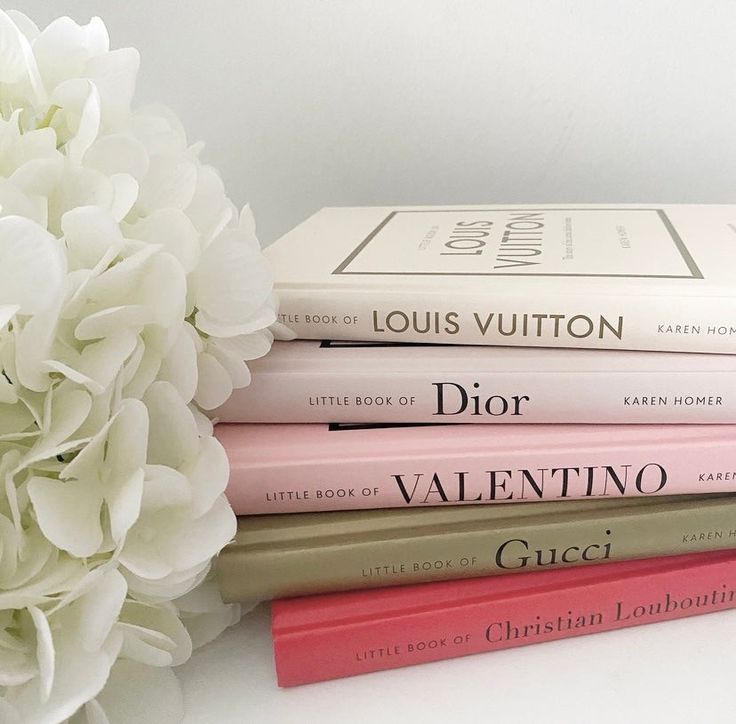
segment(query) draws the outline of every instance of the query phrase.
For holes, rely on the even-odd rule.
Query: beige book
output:
[[[222,551],[215,566],[225,601],[263,599],[499,574],[731,548],[736,548],[736,494],[722,495],[528,503],[443,508],[332,512],[239,517],[236,540]]]

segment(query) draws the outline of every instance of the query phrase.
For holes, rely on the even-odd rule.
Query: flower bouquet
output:
[[[246,361],[264,355],[270,348],[277,304],[248,208],[238,211],[226,195],[217,172],[199,160],[200,145],[190,145],[177,118],[163,107],[130,109],[140,57],[133,48],[110,50],[107,30],[99,18],[81,26],[63,17],[41,31],[21,13],[0,11],[0,722],[134,721],[154,695],[174,721],[182,716],[181,695],[171,669],[239,618],[239,607],[224,605],[209,573],[212,559],[234,534],[236,520],[223,494],[229,464],[205,414],[250,380]]]

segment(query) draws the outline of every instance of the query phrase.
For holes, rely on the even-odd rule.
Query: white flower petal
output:
[[[179,609],[181,618],[189,633],[194,650],[204,645],[215,639],[227,628],[237,623],[241,616],[241,606],[237,604],[224,604],[216,580],[207,580],[195,589],[184,596],[176,599],[175,603]]]
[[[125,361],[133,352],[137,343],[136,335],[129,331],[123,331],[117,334],[107,337],[97,342],[86,345],[82,353],[78,370],[87,377],[95,381],[101,390],[108,387]]]
[[[125,606],[120,620],[126,626],[126,639],[123,649],[129,658],[134,658],[142,663],[151,663],[157,665],[179,665],[191,657],[192,645],[188,632],[178,616],[176,608],[170,604],[153,605],[129,600]],[[141,658],[131,655],[134,647]]]
[[[15,407],[18,400],[17,392],[14,386],[4,375],[0,375],[0,408],[0,440],[7,426],[16,433],[20,430],[20,434],[24,434],[25,424],[22,428],[18,426],[18,419],[14,413]],[[25,411],[19,405],[17,411],[22,413]],[[12,417],[7,414],[10,412]]]
[[[91,396],[85,391],[69,386],[61,385],[53,394],[50,412],[50,423],[44,434],[44,443],[49,447],[59,445],[65,441],[77,431],[89,414],[92,406]]]
[[[250,360],[257,359],[266,355],[271,348],[274,338],[272,333],[267,329],[261,329],[250,334],[237,336],[224,339],[217,339],[213,342],[220,348],[237,357],[242,360]]]
[[[0,328],[5,327],[12,318],[21,307],[18,305],[13,305],[5,304],[0,306]]]
[[[121,260],[89,283],[87,291],[91,302],[100,304],[104,308],[130,305],[132,299],[139,303],[133,292],[139,284],[149,260],[157,253],[156,247],[143,247]]]
[[[140,336],[142,340],[142,349],[139,356],[135,351],[128,362],[135,362],[135,368],[132,376],[125,375],[126,379],[123,391],[125,397],[141,398],[157,377],[162,364],[161,353],[149,339],[150,332],[147,328]]]
[[[40,101],[42,91],[37,64],[27,38],[22,34],[11,18],[4,12],[0,10],[0,82],[10,84],[27,80]]]
[[[25,387],[33,391],[42,392],[46,391],[50,385],[48,360],[57,329],[60,307],[58,303],[32,316],[24,326],[15,332],[16,356],[16,371],[19,382]]]
[[[291,341],[296,339],[296,333],[287,326],[279,322],[274,322],[268,328],[276,340],[285,341]]]
[[[15,169],[9,177],[10,181],[29,198],[36,197],[44,202],[47,208],[51,197],[56,192],[64,177],[65,171],[70,170],[62,155],[55,150],[57,138],[53,130],[49,129],[43,129],[50,132],[49,137],[53,140],[54,152],[49,156],[32,159]]]
[[[200,435],[202,437],[208,437],[214,435],[214,426],[212,420],[208,417],[200,410],[195,405],[190,403],[189,408],[193,415]]]
[[[196,588],[184,595],[178,598],[174,602],[182,614],[185,613],[192,615],[202,614],[217,610],[223,605],[222,597],[214,575]]]
[[[225,323],[199,310],[196,315],[196,325],[199,330],[211,336],[225,338],[251,334],[267,327],[274,329],[274,323],[277,318],[277,313],[274,308],[266,306],[259,309],[249,318],[241,323],[233,324]]]
[[[44,363],[44,371],[51,372],[57,372],[65,377],[69,380],[84,386],[96,395],[101,393],[105,390],[102,387],[89,377],[63,363],[54,360],[50,360]]]
[[[141,182],[137,208],[140,214],[147,215],[159,208],[166,208],[185,209],[192,200],[196,186],[197,174],[197,168],[193,161],[179,155],[162,154],[151,156],[149,170],[145,177]]]
[[[102,109],[102,121],[105,126],[116,126],[129,111],[140,61],[139,52],[134,48],[121,48],[106,53],[96,54],[87,61],[84,73],[94,82],[100,93]]]
[[[25,38],[32,43],[39,36],[40,32],[37,26],[31,19],[21,12],[17,10],[12,9],[7,11],[7,14]]]
[[[128,531],[139,517],[142,501],[144,481],[144,472],[142,469],[134,472],[126,479],[119,478],[115,480],[115,485],[105,491],[105,499],[108,507],[110,518],[110,533],[116,544],[122,541]]]
[[[77,162],[81,161],[82,157],[92,144],[98,135],[100,128],[101,104],[98,89],[90,82],[87,98],[82,109],[74,136],[66,145],[67,154],[70,159]]]
[[[28,191],[21,185],[17,185],[19,178],[24,175],[23,171],[28,163],[40,159],[61,158],[56,146],[57,139],[55,133],[51,127],[32,129],[22,127],[23,123],[23,114],[21,109],[17,108],[6,120],[0,120],[0,168],[5,179],[17,187],[17,191]],[[33,200],[40,203],[45,201],[41,198]]]
[[[38,477],[33,477],[28,484],[28,492],[37,515],[39,525],[44,534],[53,544],[77,557],[86,557],[94,554],[102,541],[102,531],[100,517],[102,502],[101,494],[82,481],[61,481]]]
[[[114,219],[110,214],[95,206],[81,206],[68,211],[62,216],[61,225],[68,253],[68,257],[73,264],[72,268],[77,269],[81,268],[94,269],[100,261],[112,252],[122,249],[123,245],[123,238],[119,228]]]
[[[0,518],[0,588],[6,590],[13,589],[17,590],[39,575],[50,559],[57,560],[53,548],[37,529],[33,529],[29,532],[19,535],[10,519],[2,514]]]
[[[219,609],[204,613],[194,615],[182,614],[182,619],[192,639],[193,650],[206,645],[220,636],[224,630],[238,623],[241,619],[241,615],[249,610],[244,611],[240,604],[221,604]]]
[[[41,695],[44,700],[48,699],[53,684],[55,657],[54,645],[48,620],[41,610],[34,606],[28,609],[36,630],[36,657],[38,663]]]
[[[145,148],[137,139],[122,133],[114,133],[98,137],[84,155],[84,164],[99,171],[107,176],[112,176],[118,174],[127,174],[139,182],[147,172],[149,165],[148,155]]]
[[[215,169],[208,166],[202,166],[198,169],[195,193],[186,211],[188,217],[202,236],[205,246],[218,234],[224,229],[234,215],[234,207],[225,194],[225,190],[220,176]]]
[[[79,615],[83,624],[79,644],[85,651],[93,652],[101,649],[111,630],[118,618],[127,594],[127,584],[124,578],[117,570],[111,569],[98,580],[92,589],[79,600]]]
[[[199,453],[193,461],[184,465],[180,472],[187,476],[191,484],[192,494],[191,512],[194,518],[203,515],[214,506],[218,498],[224,491],[228,482],[230,469],[226,452],[220,442],[213,437],[204,437],[199,440]]]
[[[156,247],[145,245],[139,251],[114,265],[107,271],[88,283],[87,291],[92,301],[105,308],[124,306],[134,306],[145,310],[145,323],[158,325],[167,330],[179,325],[184,316],[186,289],[186,279],[183,269],[176,259],[168,253],[160,252]]]
[[[99,566],[90,570],[85,564],[81,573],[75,577],[70,577],[71,583],[65,590],[63,595],[59,596],[52,607],[47,611],[48,615],[52,616],[68,608],[74,603],[89,593],[106,574],[111,570],[116,569],[117,563],[116,559],[110,558]],[[80,561],[68,558],[79,565]]]
[[[134,224],[126,226],[126,233],[128,237],[159,245],[168,252],[178,259],[185,273],[192,271],[198,262],[200,251],[199,235],[196,229],[186,214],[177,208],[161,208],[138,220]]]
[[[149,463],[167,465],[173,468],[178,468],[189,458],[198,447],[198,433],[196,424],[191,413],[172,385],[165,382],[156,382],[149,387],[144,396],[143,400],[149,410]]]
[[[86,480],[92,484],[99,482],[100,469],[105,458],[108,433],[116,418],[122,412],[118,411],[112,418],[106,420],[104,424],[86,445],[61,471],[60,478],[64,480]]]
[[[20,216],[25,217],[45,228],[47,223],[47,209],[46,200],[41,197],[28,195],[13,182],[9,179],[0,179],[0,216]]]
[[[90,58],[107,52],[109,48],[109,38],[104,23],[98,18],[92,18],[87,26],[80,26],[68,17],[61,17],[49,24],[34,42],[33,52],[47,88],[52,89],[59,85],[62,81],[77,76],[83,76],[86,63]]]
[[[173,567],[170,562],[160,555],[152,542],[156,539],[157,531],[153,525],[145,525],[139,521],[131,532],[127,535],[124,547],[119,556],[120,564],[130,571],[135,576],[148,581],[157,581],[166,577],[174,571]]]
[[[193,337],[196,333],[189,323],[184,322],[176,341],[166,357],[162,361],[158,375],[158,379],[171,383],[177,390],[182,399],[188,403],[194,396],[197,386],[198,378],[197,351]]]
[[[0,217],[0,303],[7,305],[17,305],[21,314],[34,314],[46,308],[64,292],[66,265],[59,242],[44,229],[33,222],[24,218],[15,216]]]
[[[2,651],[3,656],[0,660],[0,686],[7,687],[14,687],[19,686],[33,680],[38,673],[37,667],[35,666],[30,657],[22,653],[9,651]]]
[[[166,559],[171,562],[174,569],[179,570],[193,566],[204,559],[209,559],[218,553],[235,535],[236,527],[236,519],[229,504],[224,496],[220,496],[209,511],[186,526],[172,532],[162,541],[161,550]]]
[[[229,373],[213,355],[205,352],[199,355],[197,360],[199,377],[196,392],[194,398],[198,405],[205,410],[215,409],[224,403],[229,397],[233,389],[233,382]]]
[[[138,340],[133,332],[124,331],[85,346],[81,354],[70,360],[70,365],[56,360],[47,360],[44,364],[44,369],[53,370],[62,374],[69,379],[87,388],[94,394],[100,394],[110,385],[124,363],[135,351]]]
[[[114,478],[143,468],[146,462],[149,421],[146,407],[141,401],[128,399],[123,402],[118,413],[112,421],[107,436],[107,441],[105,457],[106,474]]]
[[[117,221],[121,221],[126,217],[133,207],[137,199],[139,191],[139,184],[131,175],[122,173],[109,176],[113,189],[113,198],[111,206],[111,213]]]
[[[117,656],[118,651],[105,648],[92,652],[85,651],[75,638],[76,620],[59,621],[59,626],[55,633],[56,657],[56,671],[53,687],[47,700],[42,698],[38,678],[13,691],[11,702],[22,713],[24,722],[61,722],[71,716],[84,704],[99,694],[106,682],[113,662]]]
[[[144,305],[132,305],[110,307],[88,315],[81,320],[74,330],[75,337],[79,340],[84,341],[104,338],[122,329],[138,329],[144,326],[151,316],[151,311]]]
[[[266,301],[272,290],[272,272],[260,250],[241,242],[233,234],[222,234],[204,250],[198,267],[192,274],[196,307],[203,313],[226,324],[238,325],[250,318]]]
[[[222,343],[228,340],[221,340],[214,338],[209,338],[206,347],[207,352],[213,356],[227,370],[234,388],[241,388],[250,384],[251,380],[251,373],[243,357],[225,344]]]
[[[256,230],[255,218],[249,205],[245,205],[241,210],[238,217],[238,227],[245,238],[257,244],[259,243],[257,239]]]
[[[147,465],[145,472],[145,483],[142,498],[142,507],[146,512],[157,511],[163,508],[168,508],[191,505],[192,500],[192,493],[189,482],[185,474],[167,466],[161,465]]]
[[[207,576],[211,568],[209,560],[184,571],[172,571],[158,578],[143,578],[133,573],[127,568],[121,569],[128,582],[130,591],[136,596],[144,600],[165,601],[175,599],[183,595],[201,583]]]
[[[129,659],[148,666],[159,667],[167,667],[173,665],[173,660],[170,650],[174,648],[174,642],[163,633],[156,631],[151,631],[142,627],[121,623],[119,627],[124,636],[121,656],[125,659]]]
[[[74,163],[70,161],[66,161],[63,167],[62,174],[63,182],[59,181],[54,187],[48,198],[48,226],[50,231],[56,235],[61,235],[61,219],[66,212],[76,207],[90,205],[97,206],[104,210],[110,211],[114,201],[114,188],[110,179],[97,171]]]
[[[169,108],[161,104],[153,104],[137,109],[128,119],[134,136],[142,142],[150,155],[173,154],[183,155],[187,149],[186,135],[180,121]]]

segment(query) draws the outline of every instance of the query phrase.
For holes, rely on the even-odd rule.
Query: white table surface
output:
[[[435,723],[490,722],[494,724],[546,723],[575,724],[716,724],[736,722],[736,610],[433,663],[289,689],[277,688],[273,666],[268,607],[263,604],[214,642],[195,653],[189,662],[177,670],[185,694],[186,724],[292,724]]]

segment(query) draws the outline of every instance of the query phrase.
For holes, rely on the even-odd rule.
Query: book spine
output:
[[[280,320],[301,339],[320,339],[476,345],[501,345],[720,353],[736,353],[736,297],[722,296],[701,297],[692,295],[677,297],[656,294],[644,296],[606,295],[584,297],[571,294],[544,295],[529,298],[510,295],[502,299],[485,301],[459,294],[450,301],[443,297],[434,299],[425,292],[411,289],[377,294],[346,288],[300,288],[280,287]]]
[[[557,587],[527,595],[522,592],[500,600],[458,602],[439,608],[417,607],[385,616],[358,617],[332,625],[305,626],[282,632],[274,631],[274,653],[279,686],[286,687],[485,652],[736,608],[736,565],[733,560],[684,570],[679,567],[623,578],[604,578],[581,587]],[[274,621],[277,615],[278,602],[274,602]],[[360,604],[355,600],[356,612]]]
[[[679,439],[677,444],[663,444],[660,436],[648,442],[643,431],[641,440],[634,445],[614,440],[586,445],[581,442],[573,449],[553,445],[489,450],[476,442],[474,446],[443,446],[416,451],[409,448],[393,455],[377,449],[370,458],[326,453],[324,459],[300,459],[285,453],[282,457],[249,464],[247,456],[232,454],[227,496],[237,515],[507,503],[552,500],[594,499],[736,492],[736,447],[732,437]],[[337,431],[329,435],[360,434]]]
[[[251,548],[230,544],[217,558],[217,573],[225,602],[271,599],[336,591],[382,587],[439,580],[449,580],[652,557],[736,548],[736,502],[725,504],[721,498],[692,504],[672,504],[663,509],[596,513],[594,503],[589,512],[567,521],[556,520],[530,525],[519,524],[502,528],[488,527],[481,521],[469,521],[432,530],[416,528],[349,535],[322,534],[310,537],[308,525],[299,539]]]
[[[733,372],[653,372],[648,371],[554,372],[490,372],[432,373],[417,368],[411,373],[322,374],[269,371],[254,374],[251,386],[234,391],[233,395],[217,413],[218,421],[228,423],[607,423],[618,424],[645,423],[736,423],[736,401]]]

